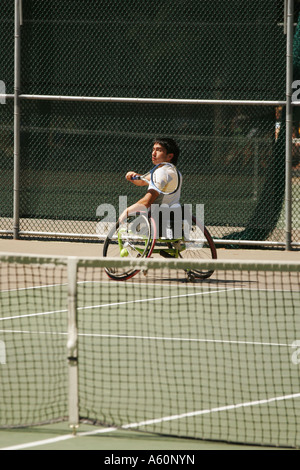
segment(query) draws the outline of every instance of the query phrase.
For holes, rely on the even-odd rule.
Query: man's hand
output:
[[[128,209],[126,208],[119,217],[119,220],[120,224],[121,224],[126,221],[126,220],[128,216]]]
[[[149,183],[148,183],[142,180],[133,180],[132,178],[135,176],[141,176],[140,174],[132,171],[130,171],[126,173],[125,178],[128,182],[129,181],[137,186],[148,186]],[[149,176],[149,181],[150,183],[150,174]],[[148,180],[148,177],[146,177],[147,178]]]
[[[133,180],[131,179],[135,176],[141,176],[137,173],[132,171],[128,171],[130,172],[127,172],[125,176],[126,180],[131,181]]]

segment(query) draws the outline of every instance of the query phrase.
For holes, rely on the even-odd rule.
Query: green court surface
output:
[[[135,432],[131,432],[118,430],[114,431],[105,431],[105,428],[96,428],[93,426],[81,425],[76,437],[69,431],[65,422],[59,424],[42,426],[24,429],[12,430],[0,430],[0,450],[90,450],[113,451],[149,451],[154,450],[175,452],[184,451],[190,452],[211,451],[254,450],[287,450],[284,448],[257,446],[236,445],[227,443],[175,438]],[[107,453],[108,457],[112,453]]]
[[[85,419],[74,438],[66,422],[0,430],[0,449],[108,449],[219,450],[269,448],[266,444],[279,442],[279,448],[293,447],[299,443],[299,366],[293,360],[300,320],[294,311],[300,306],[299,279],[295,272],[290,276],[267,273],[259,276],[247,273],[237,276],[230,273],[219,272],[206,282],[186,283],[182,274],[176,277],[172,272],[149,273],[124,283],[110,281],[98,271],[78,273],[79,383],[80,413]],[[6,360],[0,366],[2,404],[0,408],[1,421],[12,427],[17,423],[40,422],[67,416],[68,406],[66,393],[68,364],[66,360],[67,288],[64,276],[50,278],[45,269],[42,274],[33,269],[29,282],[24,274],[22,283],[1,289],[0,337],[6,345]],[[251,445],[228,444],[221,441],[238,442]]]

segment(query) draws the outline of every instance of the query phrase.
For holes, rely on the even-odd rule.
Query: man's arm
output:
[[[128,216],[136,214],[138,212],[144,211],[148,209],[155,201],[157,198],[159,194],[157,191],[153,190],[149,190],[145,195],[145,196],[135,203],[126,209],[125,209],[119,218],[119,222],[123,222]]]
[[[141,176],[141,175],[135,172],[131,171],[127,173],[125,177],[126,179],[137,186],[148,186],[148,183],[142,180],[132,180],[132,177],[135,176]],[[150,183],[150,175],[149,175],[145,178],[148,179]]]

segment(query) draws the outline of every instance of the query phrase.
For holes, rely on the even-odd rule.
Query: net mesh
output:
[[[1,384],[0,426],[16,426],[47,422],[68,416],[66,351],[66,273],[64,268],[57,266],[39,265],[37,260],[31,264],[23,264],[21,260],[7,261],[1,259],[0,266],[1,287],[0,308],[0,336],[2,348],[2,353],[0,362]]]
[[[142,260],[85,259],[78,262],[77,283],[78,368],[79,380],[79,420],[99,425],[200,439],[293,447],[299,446],[300,392],[299,388],[300,342],[299,293],[300,265],[296,263],[284,264],[247,263],[211,261],[205,262],[146,259]],[[0,355],[1,427],[26,425],[68,418],[67,371],[67,260],[11,258],[1,256],[0,299]],[[142,271],[129,281],[115,282],[108,279],[103,268],[119,265],[132,269],[133,265]],[[215,273],[206,281],[187,282],[186,268],[212,267]]]

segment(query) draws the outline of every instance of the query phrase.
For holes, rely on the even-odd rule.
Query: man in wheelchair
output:
[[[157,190],[150,180],[150,175],[146,178],[148,181],[132,179],[140,174],[130,171],[126,175],[126,179],[137,186],[148,186],[146,194],[134,204],[127,208],[119,217],[120,222],[125,221],[128,216],[148,211],[155,220],[157,227],[159,227],[159,235],[163,237],[174,238],[174,230],[179,234],[179,229],[182,225],[182,212],[180,204],[180,200],[182,181],[182,177],[180,173],[180,183],[177,190],[171,194],[163,194]],[[167,138],[159,138],[154,141],[152,152],[152,162],[155,166],[164,163],[171,163],[176,167],[178,160],[180,151],[178,145],[173,139]],[[155,183],[159,187],[159,181]]]

